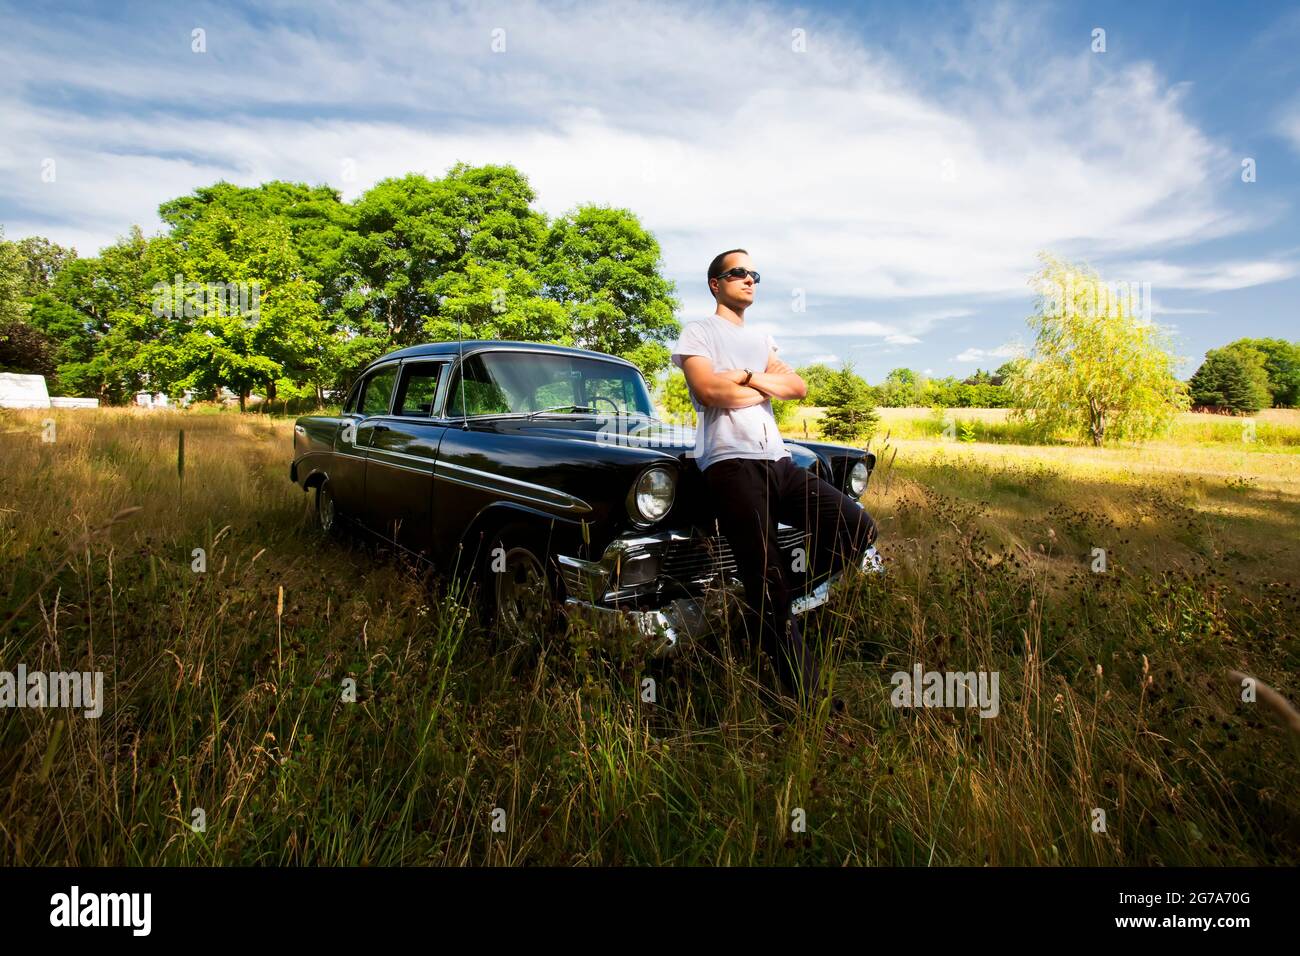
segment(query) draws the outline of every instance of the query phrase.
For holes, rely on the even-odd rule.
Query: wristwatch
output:
[[[743,370],[747,373],[744,379],[740,384],[744,386],[748,385],[752,377],[753,373],[750,369],[747,368]]]

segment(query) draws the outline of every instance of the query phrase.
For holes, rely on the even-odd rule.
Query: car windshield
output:
[[[643,379],[635,368],[611,361],[557,353],[500,351],[475,354],[464,360],[461,373],[454,378],[447,404],[450,416],[512,414],[529,414],[550,410],[560,414],[591,409],[597,414],[652,415],[651,399]]]

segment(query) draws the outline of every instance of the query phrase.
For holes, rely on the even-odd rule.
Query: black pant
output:
[[[851,498],[786,457],[777,461],[733,458],[715,462],[703,472],[720,529],[730,545],[745,590],[747,624],[760,635],[760,646],[769,654],[788,690],[811,700],[822,692],[816,650],[805,643],[790,607],[792,598],[785,565],[791,559],[781,553],[777,540],[778,521],[811,533],[811,548],[804,558],[814,584],[858,557],[876,540],[877,530],[872,517]]]

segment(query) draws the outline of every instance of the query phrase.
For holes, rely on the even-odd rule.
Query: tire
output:
[[[338,510],[336,501],[327,480],[316,487],[315,510],[317,527],[324,534],[333,537],[340,537],[342,533],[342,517]]]
[[[479,562],[477,577],[480,607],[484,622],[501,638],[508,642],[531,643],[544,640],[559,619],[556,602],[559,592],[558,577],[546,552],[544,538],[525,524],[509,524],[485,538],[484,551]]]

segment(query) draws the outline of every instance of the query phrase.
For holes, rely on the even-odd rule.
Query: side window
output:
[[[440,377],[446,367],[444,363],[416,363],[404,365],[395,404],[395,415],[415,417],[429,417],[432,413]]]
[[[387,414],[391,395],[397,374],[397,366],[392,366],[376,372],[369,377],[363,386],[359,406],[360,413],[366,416],[381,415]]]
[[[451,383],[451,393],[447,403],[449,416],[495,414],[508,413],[512,410],[509,398],[499,384],[493,380],[481,357],[476,355],[464,360],[462,370]]]

